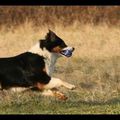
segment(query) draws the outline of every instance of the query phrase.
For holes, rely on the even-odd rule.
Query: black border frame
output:
[[[32,115],[31,114],[29,115],[30,114],[24,115],[19,115],[15,114],[17,115],[0,115],[0,119],[3,120],[14,120],[18,119],[22,120],[21,119],[25,120],[29,120],[33,119],[38,120],[48,120],[46,119],[51,120],[96,120],[100,119],[101,120],[101,119],[108,120],[106,119],[111,120],[119,120],[119,115],[109,115],[103,114],[99,115],[101,114],[97,115],[91,114],[92,115],[87,114],[81,115],[53,115],[55,114],[51,115],[46,115],[42,114],[38,115],[39,114],[35,115],[36,114]]]
[[[81,5],[118,5],[120,4],[120,0],[111,0],[113,1],[107,0],[109,1],[105,0],[1,0],[0,2],[0,6],[6,5],[5,6],[11,5],[9,6],[18,5],[18,6],[25,5],[38,5],[36,6],[43,5],[49,5],[47,6],[56,5],[60,5],[58,6],[65,5],[78,5],[76,6]],[[78,120],[76,119],[83,120],[89,120],[89,119],[93,120],[97,120],[98,118],[106,120],[108,119],[108,120],[112,119],[113,120],[117,120],[117,119],[119,120],[119,115],[103,115],[105,114],[96,115],[92,114],[88,115],[87,114],[81,115],[55,115],[57,114],[50,115],[38,114],[40,115],[36,114],[35,116],[35,114],[31,115],[32,114],[28,114],[20,115],[22,114],[9,115],[5,114],[7,115],[0,115],[0,119],[3,120],[7,120],[5,119],[11,120],[15,120],[19,118],[20,119],[28,120],[32,119],[39,120],[65,120],[63,119],[68,120]]]
[[[118,5],[120,4],[120,0],[0,0],[0,5]]]

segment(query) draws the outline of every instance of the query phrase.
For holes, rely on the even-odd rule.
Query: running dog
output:
[[[75,85],[73,85],[64,81],[60,80],[62,79],[52,77],[52,73],[54,72],[54,67],[56,62],[58,58],[62,56],[71,57],[74,50],[74,48],[72,47],[68,47],[63,40],[56,35],[53,31],[49,30],[49,31],[45,37],[45,39],[39,40],[40,41],[29,50],[19,55],[7,58],[0,58],[0,76],[1,90],[5,89],[9,90],[10,89],[14,91],[21,91],[23,90],[36,88],[41,91],[42,91],[42,95],[53,96],[55,96],[63,100],[67,99],[67,98],[63,93],[59,92],[57,88],[61,86],[63,86],[69,89],[74,89],[75,87]]]

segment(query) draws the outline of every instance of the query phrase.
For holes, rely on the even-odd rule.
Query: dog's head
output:
[[[40,40],[40,47],[43,49],[44,46],[49,52],[60,54],[65,56],[68,57],[72,56],[72,51],[73,53],[74,49],[73,47],[68,47],[64,41],[53,32],[54,31],[49,30],[49,31],[46,36],[45,39],[46,40]]]

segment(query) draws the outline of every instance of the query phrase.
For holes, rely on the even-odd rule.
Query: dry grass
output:
[[[14,25],[15,27],[25,22],[26,20],[33,21],[34,25],[38,26],[45,25],[50,25],[55,26],[57,22],[58,23],[61,24],[65,26],[69,26],[70,25],[76,21],[78,21],[83,24],[89,23],[92,24],[97,25],[104,22],[108,24],[109,25],[116,25],[116,26],[120,25],[120,15],[119,10],[120,12],[120,6],[0,6],[0,25],[6,25],[8,28]]]
[[[85,57],[90,58],[94,57],[94,58],[118,56],[120,55],[119,53],[120,49],[120,28],[114,27],[109,27],[105,24],[102,24],[98,26],[93,26],[89,24],[84,25],[77,22],[72,25],[73,26],[66,27],[59,25],[54,26],[56,27],[50,26],[46,26],[38,28],[39,27],[34,27],[32,22],[26,22],[20,26],[16,29],[10,29],[8,32],[3,26],[0,32],[0,47],[1,49],[0,54],[1,58],[3,56],[15,55],[16,54],[27,50],[31,47],[40,39],[44,38],[44,37],[48,31],[48,29],[49,29],[53,30],[56,34],[66,41],[69,45],[73,46],[76,48],[75,53],[73,57]],[[63,31],[64,29],[64,33]]]
[[[4,97],[1,98],[0,112],[3,113],[38,113],[38,114],[42,113],[53,114],[51,113],[60,114],[60,113],[67,114],[71,114],[78,113],[76,114],[95,113],[119,113],[120,103],[119,105],[120,97],[119,95],[120,91],[120,58],[120,28],[116,27],[108,27],[105,23],[98,26],[94,26],[90,24],[86,24],[86,25],[76,22],[72,25],[68,27],[65,27],[59,24],[54,27],[52,26],[34,27],[32,22],[26,22],[15,29],[6,30],[4,26],[1,28],[0,35],[0,57],[4,57],[13,56],[21,53],[26,51],[36,43],[40,39],[44,38],[49,28],[55,32],[59,36],[64,39],[67,44],[75,47],[75,51],[72,58],[68,59],[64,58],[59,58],[54,75],[55,76],[62,79],[70,82],[76,85],[78,89],[71,91],[67,90],[64,88],[59,88],[66,93],[70,100],[63,102],[53,98],[42,98],[39,93],[25,93],[25,95],[21,95],[13,94],[10,95],[1,93]],[[42,102],[46,100],[46,103]]]

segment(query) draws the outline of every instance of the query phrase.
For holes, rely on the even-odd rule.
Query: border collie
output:
[[[71,84],[61,80],[62,79],[52,77],[52,73],[54,72],[54,68],[57,58],[59,58],[61,56],[71,57],[74,50],[74,48],[72,47],[68,47],[62,39],[58,37],[55,33],[50,30],[49,31],[45,37],[46,38],[39,41],[39,42],[28,51],[19,55],[7,58],[0,58],[0,78],[1,90],[5,89],[10,90],[16,91],[20,91],[28,89],[33,89],[35,88],[41,91],[42,91],[42,95],[53,96],[55,96],[63,100],[67,99],[67,97],[57,89],[58,87],[63,86],[69,89],[73,89],[76,87],[75,86]]]

